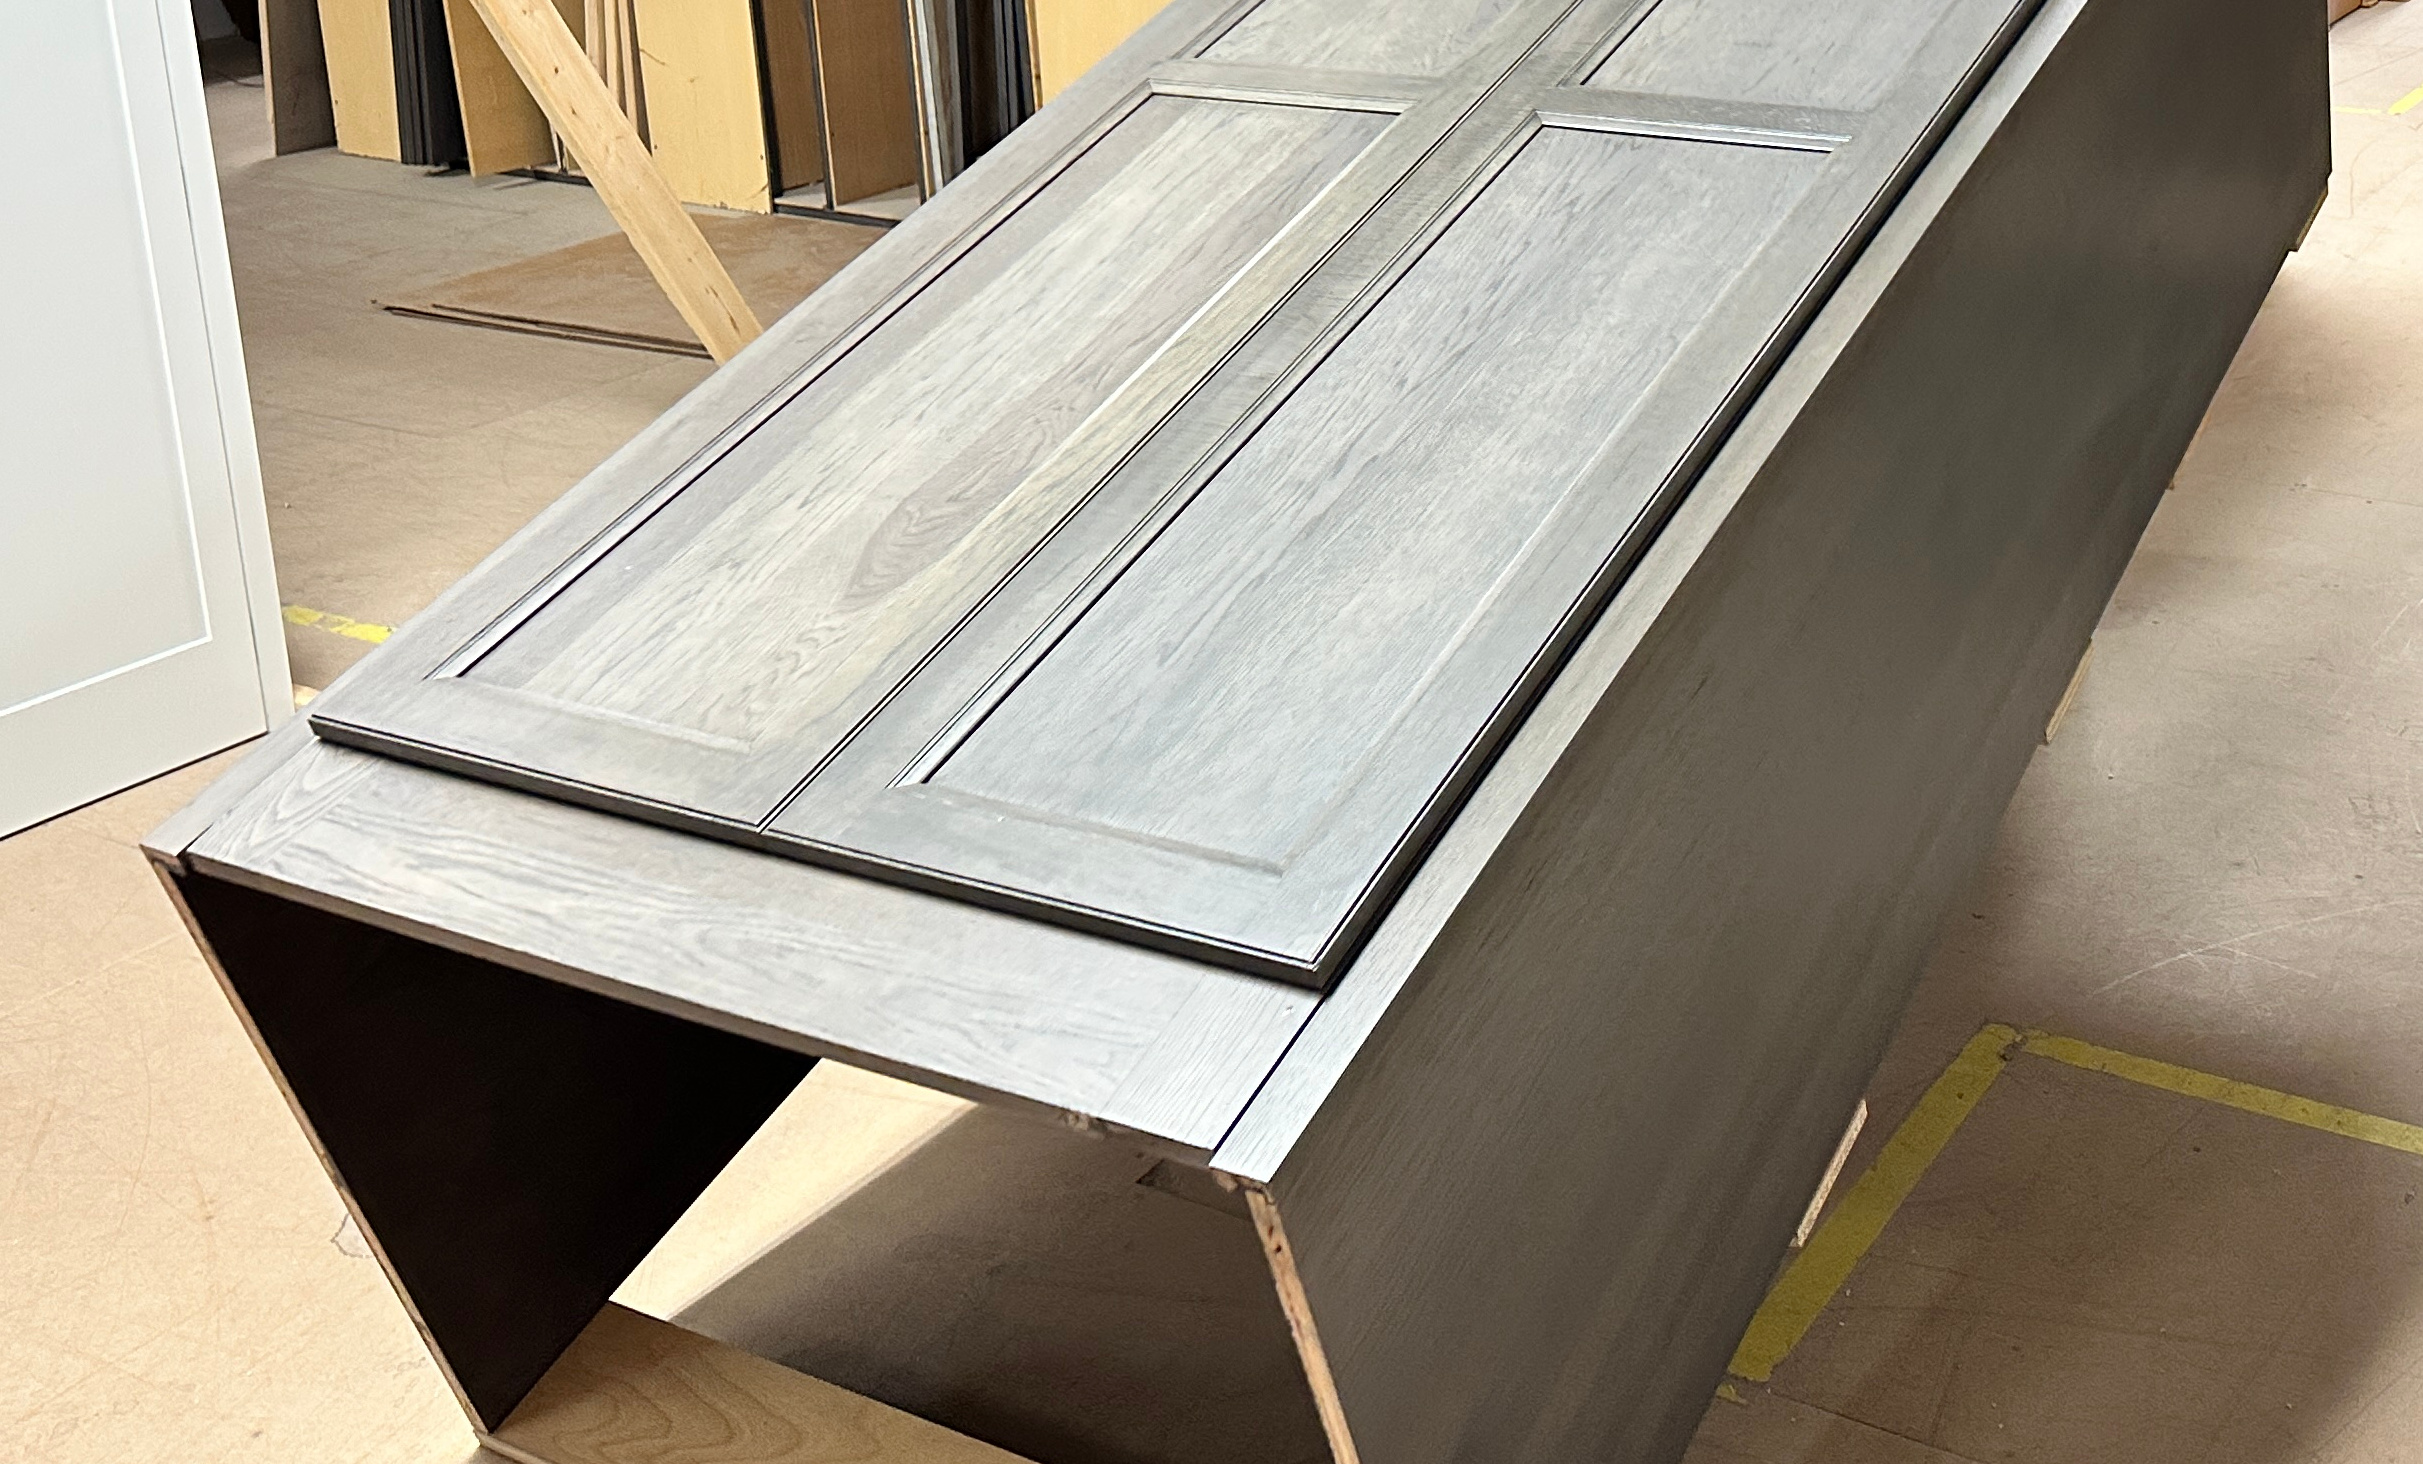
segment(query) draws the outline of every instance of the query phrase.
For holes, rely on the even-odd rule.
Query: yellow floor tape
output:
[[[348,618],[295,605],[287,605],[282,608],[283,619],[292,624],[320,630],[375,644],[383,642],[393,634],[392,627],[357,621]]]
[[[2017,1029],[1995,1024],[1980,1030],[1927,1091],[1885,1145],[1872,1166],[1850,1187],[1775,1284],[1740,1342],[1729,1371],[1747,1381],[1765,1381],[1811,1326],[2009,1060],[2010,1050],[2024,1038]]]
[[[1765,1382],[1801,1340],[2012,1057],[2021,1053],[2423,1157],[2423,1128],[2039,1031],[1989,1023],[1974,1036],[1915,1105],[1867,1171],[1851,1186],[1773,1287],[1738,1345],[1729,1372],[1744,1381]]]

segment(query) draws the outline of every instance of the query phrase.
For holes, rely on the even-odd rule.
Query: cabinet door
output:
[[[643,491],[534,578],[500,569],[457,612],[474,633],[392,654],[314,721],[330,735],[1316,986],[1331,977],[1932,147],[2026,17],[2026,0],[1580,0],[1264,0],[1255,6],[1184,6],[1154,33],[1193,36],[1141,74],[1036,176],[696,465]]]
[[[0,805],[2,834],[260,733],[291,706],[191,17],[181,0],[78,0],[23,9],[0,56],[0,134],[23,141],[9,164],[13,204],[0,215],[0,288],[12,326],[0,372]]]

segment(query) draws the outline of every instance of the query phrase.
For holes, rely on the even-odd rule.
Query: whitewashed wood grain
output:
[[[747,743],[823,721],[845,726],[868,709],[908,623],[925,624],[983,584],[985,567],[950,553],[1091,413],[1368,142],[1383,120],[1371,114],[1154,97],[841,363],[483,661],[473,675],[581,707]],[[1028,546],[999,541],[987,546],[1006,563]]]
[[[1550,84],[1595,42],[1579,24],[1533,54],[1460,125],[1456,144],[1487,136],[1499,107],[1518,108],[1515,161],[1468,202],[1441,194],[1437,174],[1495,166],[1488,157],[1434,153],[1412,178],[1441,200],[1445,237],[1407,242],[1411,272],[1380,276],[1304,354],[1297,374],[1257,371],[1255,352],[1302,314],[1296,301],[1121,472],[1176,506],[1108,552],[1083,589],[1046,580],[1048,553],[1005,590],[770,828],[822,856],[881,859],[991,901],[1321,986],[1386,900],[1423,839],[1628,559],[1627,535],[1648,532],[1781,347],[1898,189],[1990,41],[1917,10],[1900,22],[1926,38],[1870,126],[1843,112],[1689,100],[1602,91],[1609,108],[1525,140],[1529,106],[1571,106],[1591,92]],[[953,691],[1005,622],[1020,636],[982,693]],[[1518,266],[1505,241],[1537,232],[1570,263]],[[1593,152],[1566,174],[1524,191],[1534,158]],[[1628,301],[1594,297],[1595,281],[1654,280]],[[1652,155],[1680,159],[1666,175],[1610,160]],[[2005,0],[1969,0],[1965,14],[2008,17]],[[1343,255],[1308,282],[1306,296],[1344,274]],[[1057,600],[1045,629],[1032,630],[1031,604]],[[1073,555],[1080,519],[1051,548]]]

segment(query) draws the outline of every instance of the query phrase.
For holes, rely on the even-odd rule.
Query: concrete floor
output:
[[[2386,5],[2342,21],[2333,38],[2340,170],[2305,250],[2292,259],[2104,622],[2080,702],[2029,775],[1878,1076],[1855,1177],[1982,1022],[2028,1025],[2375,1115],[2423,1123],[2423,456],[2423,110],[2394,110],[2423,87],[2423,10]],[[2423,1157],[2023,1055],[1957,1131],[1771,1382],[1729,1385],[1700,1431],[1694,1464],[2196,1461],[2407,1464],[2423,1443]],[[133,841],[226,765],[222,757],[0,842],[0,1459],[462,1462],[483,1456],[138,855]],[[209,89],[286,601],[376,624],[402,620],[702,375],[702,363],[381,316],[370,297],[600,234],[609,222],[582,189],[445,177],[322,153],[269,161],[257,90],[223,79]],[[837,1110],[786,1112],[626,1291],[626,1299],[703,1324],[742,1301],[725,1280],[839,1192],[961,1116],[960,1106],[832,1070]],[[290,632],[298,681],[322,686],[367,646],[299,625]],[[842,1163],[796,1162],[840,1134],[851,1141]]]

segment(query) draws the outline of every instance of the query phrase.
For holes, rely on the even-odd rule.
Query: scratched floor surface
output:
[[[2375,1115],[2423,1123],[2423,231],[2423,6],[2384,4],[2341,21],[2332,35],[2336,174],[2304,249],[2290,260],[2101,625],[2080,701],[2024,779],[1988,866],[1954,916],[1870,1096],[1873,1114],[1848,1173],[1861,1174],[1914,1101],[1983,1022],[2027,1025]],[[2423,1159],[2021,1057],[1768,1388],[1739,1385],[1710,1409],[1692,1464],[1914,1464],[1966,1460],[2061,1464],[2410,1464],[2423,1458]]]

